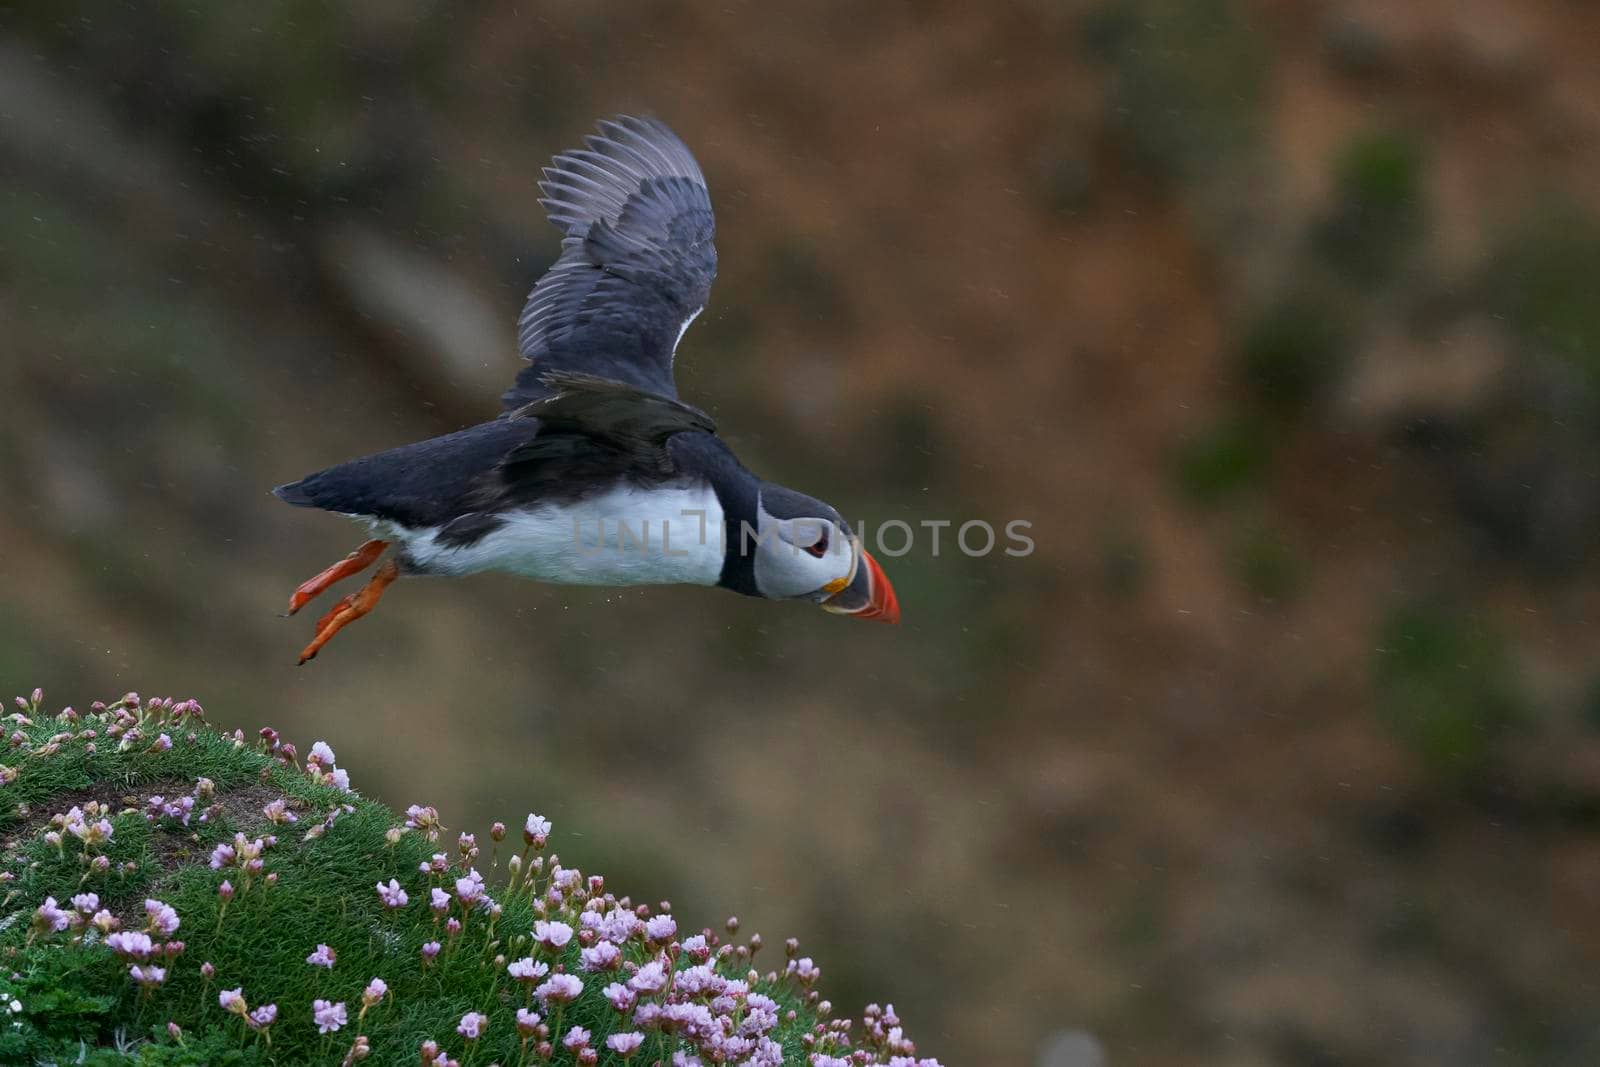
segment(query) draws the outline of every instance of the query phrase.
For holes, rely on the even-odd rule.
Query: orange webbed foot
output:
[[[303,665],[316,656],[320,649],[338,632],[350,623],[366,615],[376,606],[384,591],[399,575],[398,563],[391,559],[378,569],[362,589],[343,598],[318,622],[316,635],[300,654],[297,665]]]
[[[287,615],[294,615],[307,603],[335,583],[372,565],[389,545],[386,541],[374,539],[364,543],[346,557],[301,584],[291,595]]]

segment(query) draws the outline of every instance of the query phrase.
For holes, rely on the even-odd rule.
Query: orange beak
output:
[[[823,603],[824,609],[834,613],[849,615],[856,618],[896,624],[900,621],[900,609],[895,592],[885,573],[873,557],[862,548],[856,570],[848,585]]]

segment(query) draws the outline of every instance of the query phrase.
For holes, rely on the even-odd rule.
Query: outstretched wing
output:
[[[565,233],[559,258],[532,290],[519,321],[519,349],[530,362],[501,400],[508,413],[550,393],[543,379],[552,372],[580,374],[622,382],[668,397],[677,395],[672,373],[673,353],[686,327],[705,305],[716,271],[713,214],[703,175],[688,148],[668,127],[656,120],[623,117],[599,123],[599,133],[586,139],[587,147],[556,155],[541,184],[548,218]]]

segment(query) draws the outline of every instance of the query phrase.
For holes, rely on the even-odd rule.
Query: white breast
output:
[[[600,585],[716,584],[723,566],[723,511],[709,485],[647,489],[621,487],[576,503],[542,506],[506,513],[504,524],[471,546],[455,547],[437,543],[438,528],[395,532],[418,570],[428,573],[459,575],[499,569],[550,583]]]

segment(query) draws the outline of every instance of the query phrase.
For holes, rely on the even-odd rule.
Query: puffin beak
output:
[[[821,604],[825,610],[866,620],[875,620],[896,625],[900,620],[900,608],[892,586],[882,569],[871,555],[861,548],[858,541],[855,546],[858,556],[853,572],[846,585]]]

